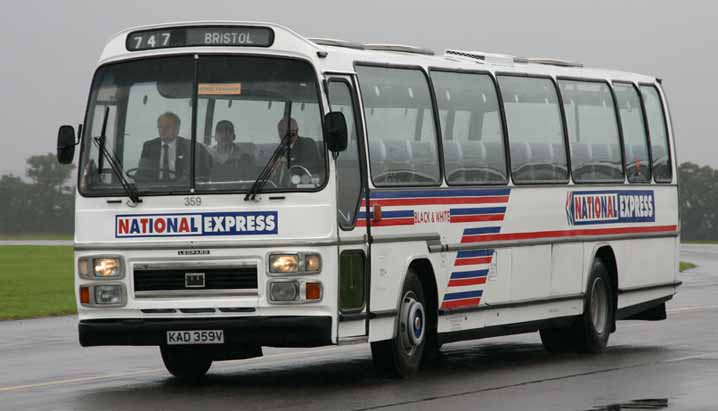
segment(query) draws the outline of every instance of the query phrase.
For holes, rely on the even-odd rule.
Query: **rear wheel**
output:
[[[552,353],[563,353],[575,350],[576,343],[575,342],[575,336],[572,328],[549,328],[540,330],[540,335],[543,346],[548,351]]]
[[[612,288],[606,267],[600,259],[595,259],[593,263],[584,300],[584,312],[571,326],[564,328],[550,328],[539,330],[542,342],[547,351],[555,353],[574,351],[589,353],[597,353],[602,352],[606,349],[614,318],[613,301],[615,297],[612,292]]]
[[[612,287],[606,267],[600,259],[595,259],[593,265],[584,302],[584,313],[574,325],[577,352],[598,353],[605,351],[607,345],[615,315],[614,310]]]
[[[212,362],[212,356],[207,350],[203,350],[196,347],[179,347],[161,346],[160,348],[162,359],[167,370],[174,376],[179,379],[187,381],[197,381],[204,377],[211,366]]]
[[[428,324],[425,308],[426,303],[422,286],[416,275],[411,269],[407,274],[402,293],[402,298],[399,310],[398,324],[395,337],[390,340],[375,342],[371,343],[372,354],[375,367],[379,375],[405,378],[415,374],[419,369],[427,340]]]

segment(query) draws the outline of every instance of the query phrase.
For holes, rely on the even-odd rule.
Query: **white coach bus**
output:
[[[379,372],[407,377],[438,352],[441,344],[461,340],[538,331],[548,351],[602,352],[619,319],[665,320],[665,304],[676,292],[679,231],[674,141],[661,81],[651,76],[589,68],[567,61],[454,50],[439,54],[422,48],[305,38],[284,27],[266,23],[206,22],[160,25],[123,31],[107,43],[93,78],[85,118],[79,129],[62,125],[58,138],[58,160],[72,163],[76,144],[80,146],[76,203],[75,262],[80,344],[85,345],[157,345],[168,370],[180,379],[204,376],[213,361],[262,356],[262,346],[300,347],[369,342]]]

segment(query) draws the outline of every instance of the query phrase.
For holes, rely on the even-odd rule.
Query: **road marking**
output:
[[[29,384],[12,386],[0,387],[0,392],[6,392],[34,388],[44,387],[67,384],[77,383],[97,380],[119,378],[124,377],[155,373],[162,370],[160,369],[153,369],[151,370],[147,370],[135,372],[112,374],[97,376],[84,377],[71,379],[58,380],[40,383]]]
[[[666,311],[669,313],[679,313],[683,312],[702,311],[707,311],[714,310],[718,309],[718,305],[712,305],[708,306],[697,306],[691,307],[679,308],[668,310]]]
[[[264,365],[269,365],[286,360],[288,358],[295,357],[300,358],[305,355],[318,354],[339,350],[348,351],[351,346],[343,347],[331,346],[308,350],[271,354],[261,357],[246,359],[224,361],[213,364],[214,368],[224,369],[232,366],[252,364],[260,362]],[[0,387],[0,392],[7,392],[61,385],[112,379],[165,372],[165,368],[154,369],[132,372],[92,376],[69,379],[56,380],[45,382],[11,386]]]

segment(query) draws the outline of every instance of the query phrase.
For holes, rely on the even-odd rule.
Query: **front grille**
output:
[[[134,269],[134,288],[136,292],[179,291],[187,291],[200,292],[204,290],[257,290],[257,269],[255,265],[245,267],[219,268],[211,268],[165,269]],[[204,287],[186,287],[186,274],[204,273]]]

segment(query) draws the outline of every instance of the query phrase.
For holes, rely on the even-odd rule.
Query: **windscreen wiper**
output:
[[[109,106],[107,106],[105,110],[103,122],[101,130],[101,136],[93,138],[93,140],[101,152],[103,157],[106,159],[111,169],[120,182],[123,188],[132,202],[136,205],[142,201],[138,194],[134,184],[129,183],[123,175],[121,167],[113,156],[106,147],[105,143],[106,137],[106,128],[109,112]]]
[[[287,131],[286,133],[255,181],[248,191],[244,198],[245,201],[254,200],[260,191],[266,183],[273,172],[280,158],[284,156],[288,150],[291,139],[290,127],[287,127]]]

